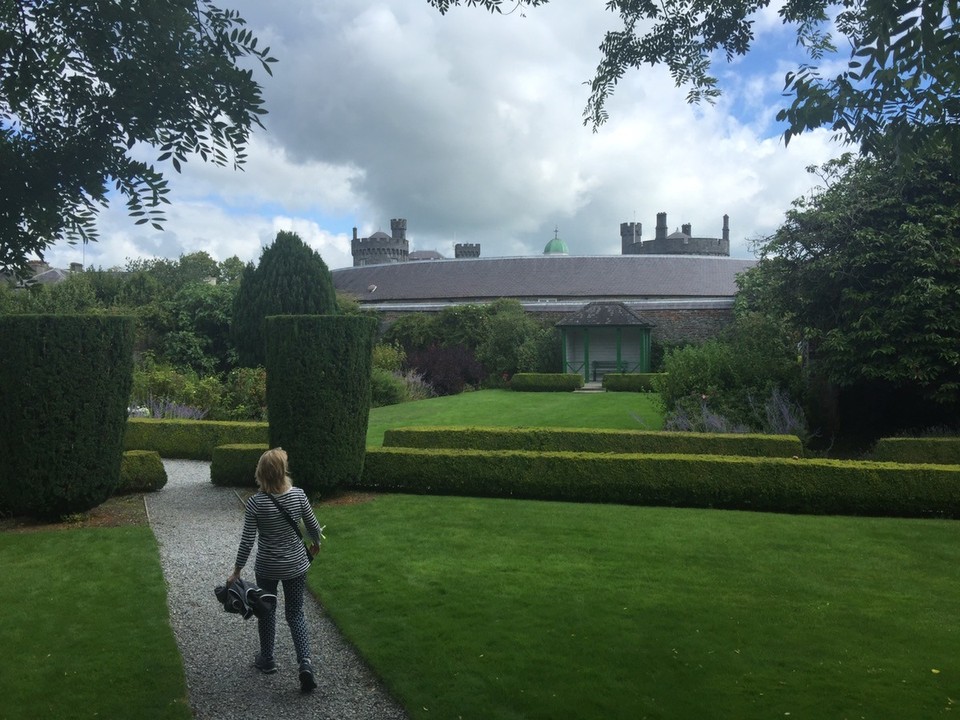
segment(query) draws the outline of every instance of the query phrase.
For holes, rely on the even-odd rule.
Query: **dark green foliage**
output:
[[[846,420],[842,432],[855,432],[861,426],[875,433],[868,441],[915,426],[926,404],[928,415],[957,416],[960,400],[960,296],[960,186],[949,146],[931,143],[915,156],[911,172],[905,176],[896,172],[897,156],[882,155],[875,159],[842,158],[819,169],[825,186],[795,202],[783,226],[760,249],[760,262],[741,278],[741,304],[783,320],[804,341],[812,377],[821,378],[842,389],[840,413]],[[931,417],[928,424],[942,421]]]
[[[120,481],[114,494],[154,492],[164,487],[168,478],[159,454],[155,451],[133,450],[123,452],[120,473]]]
[[[582,375],[575,373],[516,373],[510,380],[510,389],[515,391],[536,392],[569,392],[582,387],[584,383]]]
[[[264,365],[266,357],[264,319],[272,315],[334,315],[339,312],[330,272],[319,254],[303,242],[297,234],[281,230],[277,235],[274,243],[263,250],[259,264],[255,269],[250,264],[244,269],[233,309],[233,336],[240,364],[249,367]]]
[[[402,403],[407,399],[406,384],[402,378],[393,372],[375,366],[372,370],[371,383],[371,407],[380,407]]]
[[[408,361],[411,367],[421,374],[424,381],[430,385],[438,395],[454,395],[463,391],[465,387],[477,387],[484,378],[484,369],[470,349],[462,345],[436,346],[408,353]]]
[[[635,431],[556,428],[431,427],[390,429],[385,431],[383,447],[437,448],[491,450],[523,450],[527,451],[720,455],[755,457],[796,457],[802,455],[802,445],[796,436],[710,434],[706,433]]]
[[[157,0],[141,3],[94,2],[5,2],[0,5],[0,178],[0,269],[24,270],[28,256],[39,255],[59,238],[87,241],[96,239],[95,216],[114,190],[124,198],[131,217],[160,229],[168,185],[152,162],[170,161],[177,173],[191,155],[219,165],[242,165],[249,135],[265,112],[259,84],[254,81],[248,58],[270,73],[269,48],[261,47],[236,11],[219,9],[209,1]],[[153,159],[142,160],[144,146],[157,152]]]
[[[587,502],[715,508],[794,513],[960,518],[960,468],[945,466],[759,458],[689,455],[648,455],[435,449],[369,448],[359,488],[387,492],[401,492]]]
[[[127,421],[127,429],[124,442],[126,450],[151,450],[166,458],[179,458],[210,461],[215,447],[226,444],[254,444],[265,443],[268,438],[268,425],[262,422],[222,422],[187,420],[159,420],[132,418]]]
[[[356,482],[362,469],[370,404],[370,384],[373,340],[377,325],[375,318],[357,316],[282,316],[267,318],[267,395],[271,447],[283,447],[288,453],[291,473],[297,485],[313,496],[327,493],[338,487]]]
[[[960,437],[924,437],[920,438],[902,437],[895,438],[883,438],[879,440],[870,456],[872,460],[902,463],[921,464],[925,463],[955,465],[960,466]]]
[[[655,392],[654,385],[654,381],[660,373],[606,373],[603,378],[602,385],[607,391],[640,392]]]
[[[211,482],[215,485],[236,487],[253,488],[257,487],[255,475],[258,462],[261,456],[269,447],[265,444],[230,444],[214,447],[210,469]]]
[[[51,316],[0,316],[0,397],[0,458],[0,508],[12,513],[54,517],[87,510],[108,499],[118,484],[132,374],[133,318],[116,316],[112,317],[73,315]]]

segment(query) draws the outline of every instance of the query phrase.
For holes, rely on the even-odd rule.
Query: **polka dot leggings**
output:
[[[259,587],[268,593],[276,594],[279,582],[283,584],[285,619],[290,629],[298,663],[310,658],[310,643],[303,608],[306,574],[281,581],[257,576],[256,581]],[[276,623],[276,611],[265,617],[258,618],[258,625],[261,654],[264,658],[274,658]]]

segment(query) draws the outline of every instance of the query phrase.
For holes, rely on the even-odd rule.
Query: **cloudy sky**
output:
[[[390,218],[407,218],[411,250],[435,250],[451,258],[455,242],[480,242],[483,257],[539,254],[556,230],[574,255],[618,254],[620,222],[641,222],[644,240],[653,236],[657,212],[667,212],[670,232],[689,222],[694,235],[719,237],[724,213],[730,216],[732,255],[750,258],[748,242],[775,231],[793,199],[807,192],[817,181],[804,170],[842,152],[826,132],[810,133],[783,145],[775,115],[781,105],[784,74],[798,59],[794,38],[772,11],[758,19],[756,51],[730,65],[721,59],[714,68],[725,94],[715,106],[690,106],[662,67],[629,73],[608,105],[610,120],[595,133],[581,122],[604,31],[618,28],[618,18],[604,9],[604,0],[554,0],[544,7],[497,17],[478,9],[456,8],[443,17],[424,0],[223,0],[219,5],[235,7],[277,59],[273,77],[261,76],[269,115],[252,139],[244,173],[191,161],[180,176],[168,165],[172,203],[164,233],[131,223],[120,201],[101,215],[101,241],[86,247],[59,245],[46,254],[52,265],[122,266],[128,258],[168,257],[203,250],[219,260],[232,256],[255,261],[279,230],[294,230],[334,268],[351,266],[350,243],[354,226],[361,237],[390,228]]]

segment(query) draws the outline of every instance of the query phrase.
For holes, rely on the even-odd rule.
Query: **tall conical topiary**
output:
[[[232,333],[240,364],[249,367],[265,364],[265,352],[264,318],[270,315],[337,315],[336,297],[329,269],[319,254],[303,242],[295,232],[281,231],[277,235],[273,244],[263,249],[258,266],[248,265],[243,272],[233,311]]]
[[[267,395],[270,445],[283,447],[289,454],[291,474],[297,484],[313,496],[326,494],[338,487],[354,484],[359,480],[364,458],[369,410],[373,338],[378,324],[374,318],[359,316],[284,316],[267,318]]]

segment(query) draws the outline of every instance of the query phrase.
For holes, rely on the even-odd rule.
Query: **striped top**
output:
[[[238,569],[242,569],[247,561],[259,533],[254,573],[259,577],[282,580],[296,577],[305,573],[310,565],[306,548],[294,529],[269,497],[264,492],[257,492],[246,501],[243,530],[235,564]],[[302,520],[307,533],[314,543],[320,543],[320,528],[312,508],[302,489],[293,487],[286,492],[274,496],[293,521],[299,524]]]

